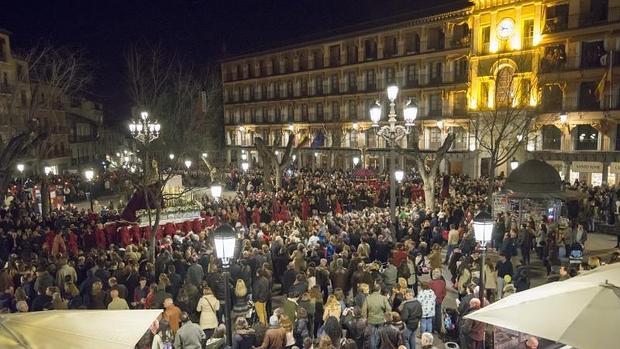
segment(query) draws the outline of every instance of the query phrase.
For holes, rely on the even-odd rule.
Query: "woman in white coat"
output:
[[[218,325],[217,312],[220,308],[220,304],[217,298],[213,294],[212,290],[208,287],[205,287],[203,291],[203,295],[200,299],[197,305],[197,311],[200,312],[200,321],[199,325],[204,332],[207,339],[209,339],[217,327]]]

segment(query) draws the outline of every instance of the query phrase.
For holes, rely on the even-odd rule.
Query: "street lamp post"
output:
[[[404,171],[400,170],[398,170],[394,172],[394,177],[397,182],[399,187],[398,190],[398,198],[399,206],[403,205],[402,204],[401,191],[401,184],[404,178]]]
[[[360,158],[356,156],[355,157],[354,156],[352,160],[354,167],[354,168],[358,168],[357,167],[360,161]]]
[[[146,146],[159,137],[161,129],[161,124],[150,119],[148,112],[144,111],[140,115],[140,119],[131,121],[129,125],[129,129],[132,136],[141,143]],[[143,163],[144,169],[144,179],[149,178],[148,169],[149,171],[150,166],[147,149],[145,147]]]
[[[481,308],[484,304],[485,284],[484,274],[484,270],[486,255],[486,246],[489,241],[491,241],[494,222],[491,214],[485,211],[482,211],[476,215],[473,220],[473,227],[476,241],[480,243],[481,259],[479,297],[481,304]]]
[[[91,212],[94,212],[93,193],[94,183],[93,185],[94,171],[91,169],[84,171],[84,174],[86,179],[89,183],[89,192],[87,192],[87,195],[90,201],[90,206]]]
[[[130,132],[135,139],[144,144],[147,144],[158,138],[160,134],[161,126],[157,121],[150,120],[148,112],[142,111],[140,119],[136,120],[132,120],[129,125]]]
[[[249,168],[249,163],[246,161],[245,161],[241,163],[242,170],[245,172],[247,172]]]
[[[234,260],[237,248],[236,249],[237,235],[234,229],[229,224],[223,224],[216,229],[213,234],[213,239],[216,255],[222,262],[225,295],[225,311],[226,339],[229,346],[232,344],[232,330],[231,311],[230,278],[229,269],[231,261]]]
[[[510,166],[511,170],[516,170],[519,165],[519,164],[518,160],[514,157],[513,158],[510,162]]]
[[[25,165],[22,163],[18,163],[16,166],[16,168],[20,174],[20,185],[24,186],[23,185],[23,173],[25,169]]]
[[[415,120],[417,116],[418,108],[410,99],[404,106],[403,111],[404,125],[398,125],[396,109],[396,100],[399,90],[396,85],[392,85],[387,88],[387,93],[390,103],[390,107],[388,115],[388,125],[380,126],[379,123],[381,119],[382,111],[381,105],[377,101],[376,105],[370,108],[370,117],[377,135],[385,140],[388,145],[390,152],[390,164],[389,168],[390,190],[390,212],[391,222],[390,229],[394,238],[396,234],[395,226],[396,222],[395,201],[395,179],[394,177],[396,156],[395,152],[398,147],[398,142],[410,133]]]

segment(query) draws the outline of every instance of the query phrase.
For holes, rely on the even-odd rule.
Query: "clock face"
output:
[[[514,21],[510,18],[503,18],[499,23],[497,29],[497,34],[500,39],[507,39],[513,34],[514,26]]]

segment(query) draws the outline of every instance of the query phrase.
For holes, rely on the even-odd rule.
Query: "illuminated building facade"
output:
[[[284,148],[288,132],[309,135],[311,141],[296,161],[298,166],[325,166],[351,168],[353,156],[362,156],[365,166],[383,168],[387,165],[385,144],[371,131],[368,109],[378,98],[385,106],[385,87],[394,82],[400,87],[402,102],[412,97],[419,106],[417,125],[420,133],[419,145],[422,150],[436,150],[448,132],[455,132],[456,140],[441,168],[445,172],[466,174],[474,177],[485,174],[488,155],[479,147],[469,121],[476,114],[507,103],[497,92],[506,91],[512,107],[524,110],[532,117],[532,129],[515,157],[521,161],[533,157],[543,159],[555,166],[567,180],[579,179],[594,183],[615,182],[615,173],[620,173],[620,130],[617,123],[620,91],[615,67],[620,60],[620,53],[614,55],[614,50],[620,50],[620,0],[510,1],[479,0],[456,7],[439,9],[433,13],[421,13],[355,28],[345,28],[341,33],[306,42],[230,58],[222,62],[222,73],[227,154],[228,162],[238,162],[243,151],[259,162],[253,147],[255,137],[261,137]],[[496,169],[496,174],[511,172],[507,163]],[[409,137],[400,144],[405,148],[414,140]],[[412,165],[401,156],[400,167]]]

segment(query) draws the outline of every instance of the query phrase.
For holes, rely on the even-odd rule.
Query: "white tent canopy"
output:
[[[20,349],[89,348],[124,349],[133,348],[155,319],[161,314],[161,310],[61,310],[26,313],[4,314],[0,316],[0,349]]]
[[[553,340],[582,349],[607,348],[617,347],[620,342],[620,333],[618,325],[620,320],[620,263],[598,268],[593,271],[566,281],[551,283],[514,294],[466,316],[467,318]]]

